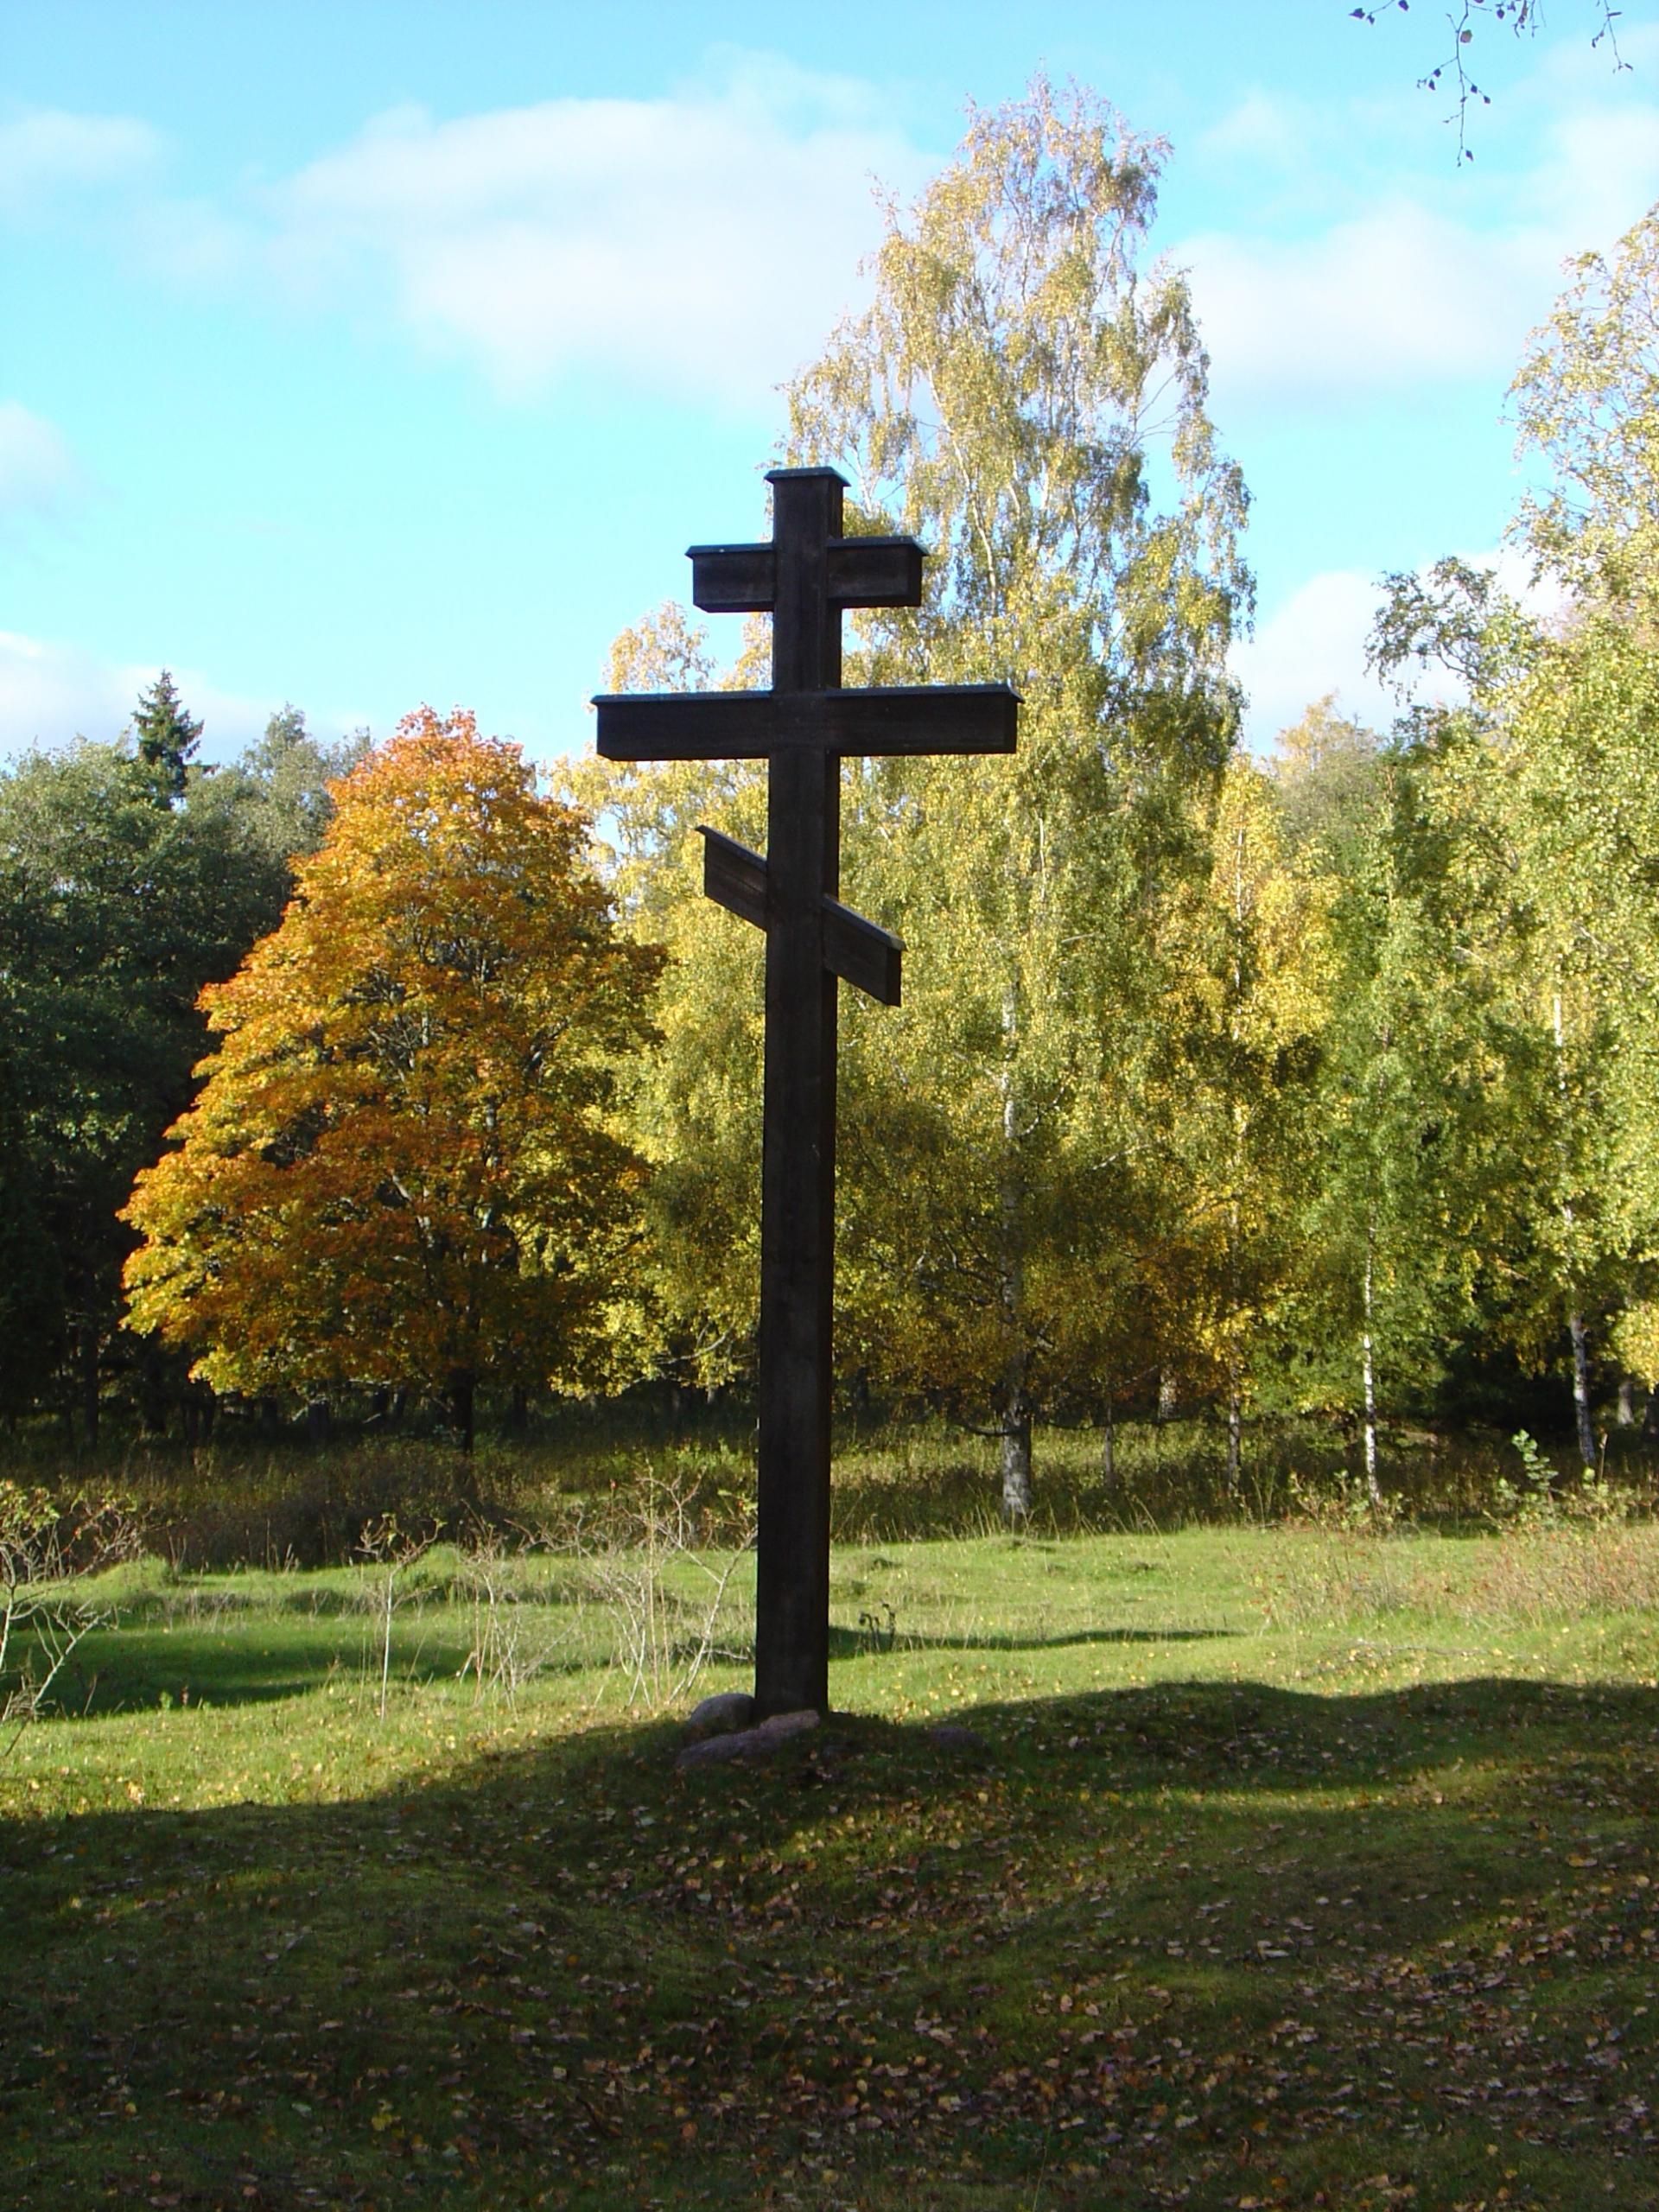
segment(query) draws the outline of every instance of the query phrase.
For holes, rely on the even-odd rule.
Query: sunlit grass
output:
[[[1583,1575],[1553,1608],[1533,1603],[1560,1530],[1466,1537],[1249,1528],[1061,1538],[1032,1534],[840,1547],[832,1584],[834,1720],[767,1770],[678,1777],[675,1721],[635,1695],[591,1557],[528,1550],[497,1578],[494,1600],[541,1663],[480,1676],[480,1605],[462,1551],[437,1547],[409,1566],[393,1611],[389,1698],[378,1715],[385,1610],[375,1567],[181,1574],[153,1559],[120,1572],[118,1625],[82,1648],[62,1713],[32,1726],[0,1772],[9,1959],[3,2080],[17,2170],[42,2204],[761,2205],[1027,2209],[1055,2205],[1652,2206],[1658,1967],[1659,1640],[1650,1612],[1608,1610]],[[696,1624],[696,1562],[664,1556],[669,1620]],[[748,1559],[733,1573],[725,1637],[743,1640]],[[715,1660],[686,1695],[746,1681],[744,1661]],[[974,1732],[966,1746],[927,1732],[947,1719]]]

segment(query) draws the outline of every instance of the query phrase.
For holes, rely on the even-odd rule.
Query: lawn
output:
[[[1287,1528],[843,1545],[836,1554],[833,1719],[763,1767],[678,1772],[679,1709],[709,1689],[741,1685],[749,1560],[740,1560],[696,1687],[677,1687],[712,1585],[696,1559],[537,1557],[474,1566],[435,1549],[397,1576],[383,1710],[386,1567],[256,1573],[120,1569],[118,1624],[86,1641],[59,1684],[63,1709],[29,1726],[0,1767],[6,1964],[0,2057],[10,2157],[0,2194],[32,2207],[909,2207],[1036,2212],[1047,2206],[1655,2208],[1659,1915],[1654,1815],[1659,1791],[1659,1530],[1615,1525],[1470,1536]]]

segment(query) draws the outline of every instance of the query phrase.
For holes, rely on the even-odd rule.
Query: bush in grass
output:
[[[40,1486],[27,1487],[0,1477],[0,1751],[10,1750],[24,1726],[47,1706],[56,1678],[82,1639],[110,1617],[110,1609],[92,1585],[108,1568],[136,1555],[141,1548],[140,1529],[128,1501],[109,1493],[77,1497],[67,1510]]]

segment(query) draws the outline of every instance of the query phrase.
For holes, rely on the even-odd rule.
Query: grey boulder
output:
[[[818,1727],[821,1718],[815,1710],[806,1709],[775,1715],[753,1726],[690,1743],[679,1752],[675,1764],[681,1770],[760,1760],[772,1755],[798,1736]]]

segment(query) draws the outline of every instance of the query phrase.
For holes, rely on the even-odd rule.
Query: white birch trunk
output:
[[[1362,1336],[1362,1356],[1363,1414],[1363,1460],[1368,1497],[1374,1507],[1382,1503],[1377,1471],[1377,1433],[1373,1325],[1374,1268],[1373,1230],[1368,1221],[1363,1280],[1363,1320]]]
[[[1002,1014],[1004,1065],[1001,1078],[1002,1144],[1000,1189],[1001,1245],[1001,1296],[1009,1351],[1003,1376],[1001,1446],[1001,1517],[1006,1523],[1015,1525],[1029,1518],[1033,1490],[1032,1432],[1027,1351],[1023,1341],[1023,1261],[1018,1149],[1019,1142],[1018,1096],[1014,1065],[1018,1029],[1018,985],[1011,982],[1005,988]]]
[[[1568,1323],[1573,1363],[1573,1391],[1578,1443],[1581,1462],[1586,1477],[1593,1477],[1598,1471],[1599,1457],[1592,1416],[1587,1333],[1581,1313],[1576,1310],[1569,1313]]]
[[[1226,1479],[1230,1497],[1237,1495],[1241,1468],[1242,1409],[1237,1340],[1239,1325],[1242,1226],[1239,1192],[1243,1181],[1248,1107],[1236,1095],[1232,1101],[1232,1187],[1228,1211],[1230,1294]],[[1233,1004],[1230,1022],[1233,1041],[1236,1046],[1244,984],[1242,951],[1246,910],[1244,880],[1245,826],[1241,821],[1235,839]]]
[[[1586,1477],[1594,1477],[1598,1465],[1598,1454],[1592,1416],[1587,1334],[1581,1310],[1575,1300],[1567,1318],[1573,1357],[1575,1418],[1580,1459]],[[1555,1050],[1558,1093],[1565,1107],[1567,1092],[1563,1011],[1559,990],[1553,1000],[1553,1028]],[[1576,1215],[1570,1199],[1564,1196],[1560,1203],[1561,1218],[1567,1235],[1569,1271],[1572,1266],[1571,1249]]]

